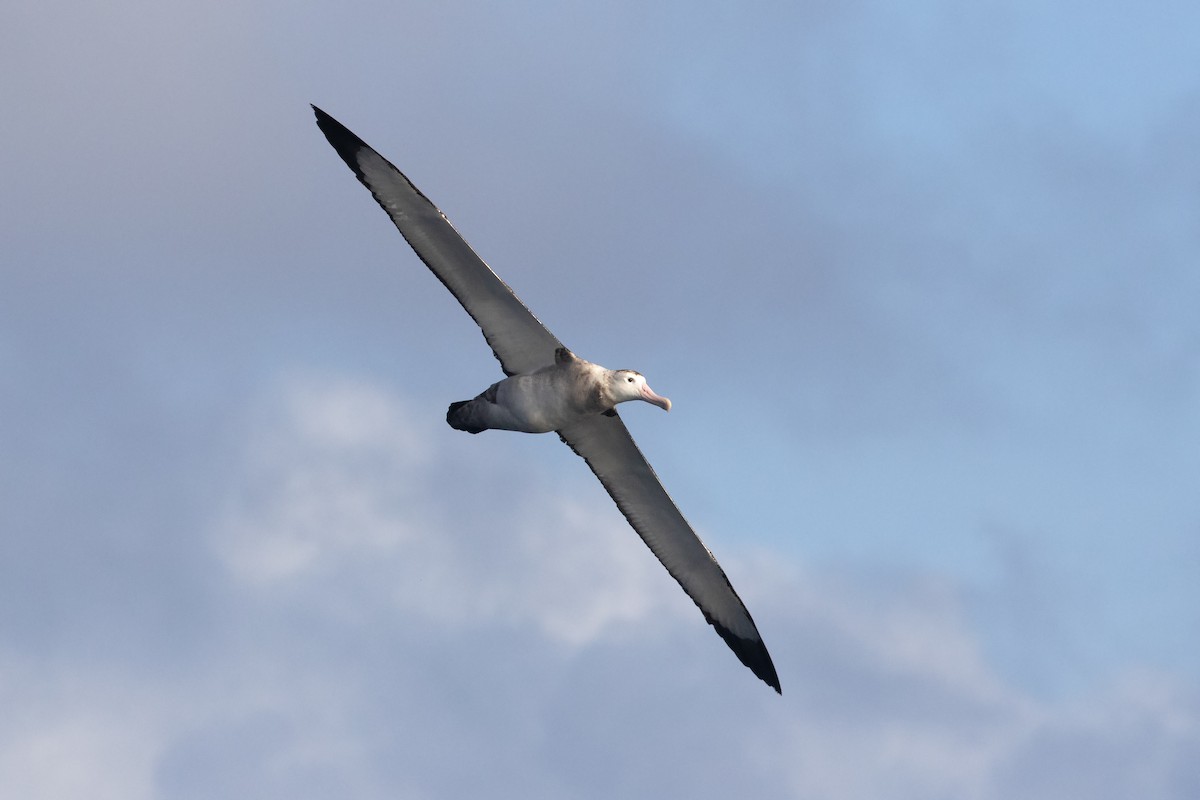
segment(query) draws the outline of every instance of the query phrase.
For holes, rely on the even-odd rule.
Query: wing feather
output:
[[[529,310],[515,294],[473,250],[439,209],[394,166],[353,133],[320,109],[313,106],[318,125],[332,146],[379,203],[420,258],[449,290],[480,327],[487,342],[507,375],[529,372],[554,363],[554,351],[563,345]]]
[[[560,438],[585,460],[633,528],[689,596],[745,666],[779,693],[781,689],[774,665],[751,616],[712,554],[695,533],[662,486],[657,476],[636,445],[620,417],[597,415],[577,422],[559,431]]]

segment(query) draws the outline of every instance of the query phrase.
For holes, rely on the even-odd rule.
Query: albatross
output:
[[[671,401],[655,393],[640,373],[630,370],[609,370],[576,356],[551,333],[464,240],[441,211],[392,164],[334,118],[313,105],[318,126],[332,146],[385,211],[415,252],[477,323],[506,376],[472,399],[450,404],[446,421],[454,428],[474,434],[490,429],[537,433],[553,432],[586,462],[636,532],[692,600],[741,662],[765,683],[781,694],[778,675],[753,619],[712,554],[689,525],[634,442],[615,407],[622,402],[640,400],[670,411]]]

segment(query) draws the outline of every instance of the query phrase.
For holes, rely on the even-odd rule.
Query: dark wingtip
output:
[[[390,216],[392,212],[387,203],[378,193],[377,189],[364,173],[359,161],[359,153],[364,150],[368,151],[389,167],[401,179],[407,183],[410,189],[423,199],[435,213],[440,214],[436,207],[401,171],[379,154],[359,137],[335,119],[318,107],[310,104],[316,117],[317,125],[339,155]],[[398,221],[397,226],[408,242],[413,242]],[[427,256],[418,251],[418,255],[424,260]],[[444,282],[444,278],[437,276]]]
[[[318,126],[329,142],[351,169],[361,178],[360,170],[356,160],[355,155],[359,150],[368,146],[361,139],[339,122],[317,106],[312,105]]]
[[[737,636],[723,626],[711,620],[713,627],[739,659],[741,663],[751,670],[755,675],[781,695],[782,691],[776,669],[763,641],[759,639],[748,639]]]

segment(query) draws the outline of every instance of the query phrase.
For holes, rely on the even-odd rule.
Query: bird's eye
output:
[[[634,378],[630,376],[631,377],[627,377],[627,382],[631,382],[630,383],[634,382]]]

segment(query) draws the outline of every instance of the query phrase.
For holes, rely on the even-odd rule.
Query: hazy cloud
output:
[[[18,2],[0,9],[5,110],[0,203],[6,217],[0,305],[0,794],[24,797],[726,796],[941,797],[1196,797],[1200,528],[1200,327],[1196,317],[1200,92],[1193,6],[1176,3],[1097,8],[1089,4],[765,3],[735,10],[693,4],[309,6]],[[403,167],[562,339],[601,364],[638,368],[677,403],[670,416],[627,415],[638,441],[756,614],[787,692],[777,699],[744,671],[623,521],[582,463],[551,437],[461,436],[440,423],[447,402],[472,396],[500,375],[477,330],[412,255],[315,130],[307,102],[320,103]]]
[[[288,377],[256,400],[236,468],[225,475],[229,501],[206,537],[215,554],[203,604],[220,610],[205,625],[179,619],[172,632],[195,657],[165,670],[155,658],[137,652],[106,668],[68,661],[47,672],[9,648],[3,658],[6,721],[0,728],[6,792],[29,797],[196,797],[230,793],[277,797],[509,794],[568,797],[661,796],[664,776],[696,797],[725,796],[748,784],[769,795],[818,794],[843,798],[1056,796],[1081,791],[1092,797],[1186,797],[1195,786],[1194,755],[1200,743],[1200,702],[1167,676],[1143,672],[1061,704],[1035,700],[990,669],[956,586],[941,580],[817,572],[771,550],[720,553],[757,616],[780,666],[787,694],[778,699],[743,670],[605,500],[573,497],[590,476],[562,478],[506,462],[513,454],[503,436],[474,439],[475,460],[437,451],[409,423],[407,400],[363,380],[322,375]],[[431,491],[431,483],[447,479],[490,486],[480,503]]]

